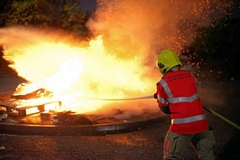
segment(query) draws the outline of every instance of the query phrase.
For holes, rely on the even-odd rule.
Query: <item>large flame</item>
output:
[[[102,37],[100,36],[90,41],[89,44],[84,46],[69,39],[67,41],[60,37],[67,35],[46,34],[38,30],[21,28],[14,28],[8,28],[4,40],[4,50],[5,58],[14,62],[10,66],[16,70],[19,76],[35,84],[39,84],[54,92],[56,98],[62,100],[65,108],[78,112],[84,112],[96,110],[96,109],[110,103],[109,102],[96,100],[96,99],[117,98],[127,98],[137,96],[141,96],[155,92],[155,81],[145,74],[150,70],[147,66],[143,66],[144,57],[137,57],[125,59],[119,58],[114,54],[110,54],[106,49],[103,43]],[[144,47],[143,46],[141,52],[145,52]],[[16,30],[18,30],[19,34],[16,34]],[[145,53],[139,53],[143,55]]]
[[[153,0],[149,1],[129,0],[130,1],[108,0],[101,0],[93,18],[87,24],[89,28],[95,36],[87,45],[78,42],[74,39],[69,38],[68,35],[51,30],[44,30],[16,27],[7,28],[0,30],[0,34],[2,38],[0,42],[4,47],[4,58],[13,63],[10,66],[15,69],[19,76],[34,83],[42,85],[55,93],[55,97],[63,101],[65,109],[69,109],[81,113],[95,110],[110,105],[110,101],[101,101],[93,99],[123,98],[136,97],[152,94],[155,92],[155,83],[159,80],[161,76],[155,66],[155,60],[157,55],[161,49],[173,49],[177,51],[181,50],[183,46],[189,44],[193,36],[187,36],[195,34],[195,30],[194,25],[185,26],[185,36],[178,35],[184,28],[178,28],[179,23],[183,21],[188,21],[197,25],[202,25],[211,23],[209,20],[211,16],[221,17],[225,7],[229,4],[228,2],[206,1],[199,0],[197,1],[189,0],[182,2]],[[130,108],[140,108],[157,109],[154,99],[153,100],[146,102],[138,102],[123,104]],[[120,103],[114,103],[115,107]]]

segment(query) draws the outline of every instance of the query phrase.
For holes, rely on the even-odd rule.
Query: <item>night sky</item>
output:
[[[90,11],[90,12],[95,10],[96,8],[96,1],[94,0],[79,0],[81,6],[83,11],[85,12]]]
[[[94,0],[79,0],[79,1],[81,5],[82,10],[85,12],[90,11],[90,12],[95,10],[96,8],[96,1]],[[2,10],[4,6],[8,1],[9,0],[0,0],[0,10]]]

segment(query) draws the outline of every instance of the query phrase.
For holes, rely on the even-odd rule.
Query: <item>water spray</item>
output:
[[[239,126],[233,122],[223,116],[211,109],[205,106],[203,106],[204,109],[213,115],[219,118],[225,122],[229,124],[240,131],[240,126]],[[89,99],[96,100],[111,101],[124,101],[135,100],[146,99],[150,99],[155,97],[152,95],[148,95],[150,96],[137,97],[129,98],[113,99],[108,99],[92,98],[86,98]]]
[[[149,99],[154,98],[153,95],[149,95],[149,96],[138,97],[128,98],[114,99],[108,99],[102,98],[104,99],[100,98],[95,98],[85,97],[81,97],[81,98],[93,100],[108,101],[127,101],[134,100],[145,99]]]

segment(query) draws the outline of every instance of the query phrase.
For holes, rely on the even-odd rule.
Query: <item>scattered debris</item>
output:
[[[52,123],[59,124],[73,124],[77,125],[75,124],[82,125],[91,125],[95,124],[91,120],[87,118],[88,117],[82,114],[76,114],[75,112],[69,111],[64,111],[62,112],[58,112],[54,115],[52,121],[54,122]]]

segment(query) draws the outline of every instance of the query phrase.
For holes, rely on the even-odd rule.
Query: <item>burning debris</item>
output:
[[[111,110],[111,113],[107,115],[106,113],[96,113],[80,114],[70,110],[62,110],[62,101],[54,99],[54,93],[47,89],[38,85],[31,83],[20,83],[16,88],[14,92],[9,96],[8,100],[0,100],[0,121],[4,121],[10,123],[36,124],[43,124],[66,125],[89,125],[106,124],[121,123],[125,123],[133,121],[145,119],[144,115],[140,117],[128,112],[127,110],[122,108],[122,106],[115,106],[116,108]],[[156,115],[153,116],[156,117]]]
[[[12,98],[9,100],[0,102],[0,106],[4,109],[7,115],[16,116],[24,116],[36,113],[42,112],[46,110],[55,109],[57,109],[61,107],[61,101],[59,100],[55,100],[53,97],[53,92],[50,91],[46,89],[30,83],[22,83],[18,85],[16,89],[10,97]]]
[[[96,125],[96,122],[91,121],[86,115],[81,114],[77,114],[73,112],[69,111],[65,111],[61,112],[57,112],[53,117],[53,123],[64,124],[76,124],[93,125],[95,123]]]
[[[36,98],[53,98],[53,92],[39,86],[35,85],[31,83],[23,83],[19,84],[14,92],[11,96],[11,98],[18,99],[27,99],[25,100]]]
[[[55,100],[53,92],[42,87],[31,83],[20,83],[16,89],[10,97],[10,99],[5,101],[0,102],[1,109],[0,110],[0,121],[5,121],[8,116],[16,118],[9,120],[13,123],[27,123],[25,122],[32,123],[51,124],[79,124],[92,125],[95,123],[88,119],[85,115],[81,114],[77,114],[71,111],[60,111],[62,103],[60,100]]]

